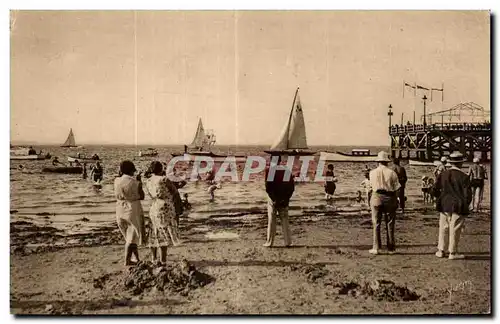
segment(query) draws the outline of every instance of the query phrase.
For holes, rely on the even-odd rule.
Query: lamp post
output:
[[[389,149],[392,156],[392,137],[391,126],[392,128],[391,118],[393,114],[392,109],[392,105],[390,104],[388,108],[388,112],[387,114],[389,118]]]
[[[424,93],[423,99],[422,97],[424,105],[424,110],[423,123],[424,131],[426,128],[426,102],[427,98],[425,94]]]
[[[393,114],[392,109],[392,105],[390,104],[388,108],[388,112],[387,114],[389,117],[389,132],[390,130],[392,125],[391,120],[391,118]]]

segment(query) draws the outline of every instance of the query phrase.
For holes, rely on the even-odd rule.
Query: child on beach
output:
[[[207,190],[207,191],[210,195],[210,200],[208,201],[213,202],[215,199],[215,192],[216,190],[221,188],[221,183],[217,184],[215,180],[212,180],[208,182],[209,186]]]
[[[429,202],[429,192],[428,185],[429,177],[425,176],[422,177],[421,185],[421,189],[423,197],[424,203],[424,204],[428,202]]]
[[[327,168],[325,186],[324,184],[325,192],[325,198],[328,202],[329,201],[333,200],[333,196],[336,189],[336,184],[337,180],[334,175],[333,169],[334,169],[332,164],[329,164]]]
[[[427,183],[427,198],[429,203],[434,203],[435,201],[434,192],[434,188],[435,182],[433,178],[428,178]]]
[[[191,209],[191,205],[188,200],[188,193],[184,193],[184,198],[182,202],[184,207],[184,210],[189,210]]]
[[[207,191],[210,195],[210,199],[209,202],[214,202],[215,198],[215,192],[216,190],[221,188],[221,184],[220,183],[218,184],[215,179],[215,175],[213,171],[209,171],[205,180],[209,187],[208,187]]]
[[[369,172],[365,172],[365,179],[362,181],[361,186],[364,190],[366,195],[366,199],[368,207],[370,207],[370,201],[372,193],[372,190],[369,178]]]

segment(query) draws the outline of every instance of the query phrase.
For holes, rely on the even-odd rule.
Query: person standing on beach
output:
[[[334,193],[336,189],[336,184],[337,180],[334,175],[334,168],[332,164],[329,164],[327,168],[325,185],[324,185],[326,197],[325,197],[327,201],[331,201],[333,198]]]
[[[381,236],[380,229],[383,215],[385,220],[387,236],[387,247],[390,255],[395,253],[395,220],[398,203],[397,198],[397,192],[400,187],[399,179],[396,173],[387,166],[391,160],[386,152],[380,151],[375,161],[378,162],[378,167],[370,171],[370,182],[372,189],[371,205],[373,229],[373,246],[369,253],[377,255],[381,246]]]
[[[445,256],[446,245],[449,245],[449,260],[462,259],[465,257],[457,253],[457,249],[462,229],[463,229],[465,218],[469,213],[470,204],[472,200],[472,193],[469,176],[460,169],[464,161],[462,153],[455,152],[450,155],[449,160],[451,167],[440,174],[435,185],[435,192],[437,197],[436,208],[440,215],[439,226],[438,250],[435,255],[440,258]],[[449,237],[445,238],[447,230],[449,233]]]
[[[98,184],[103,180],[103,169],[99,161],[95,164],[97,165],[91,166],[91,177],[90,177],[92,181]]]
[[[87,179],[87,164],[85,161],[83,164],[82,177],[83,179]]]
[[[443,156],[444,157],[441,157],[440,161],[437,162],[437,165],[434,171],[434,175],[436,180],[440,173],[441,173],[445,170],[446,170],[447,157]]]
[[[487,172],[484,166],[480,162],[479,158],[475,157],[473,160],[474,165],[470,166],[468,174],[469,174],[472,191],[473,196],[471,209],[474,213],[474,211],[479,212],[481,203],[482,203],[483,197],[485,180],[488,180]]]
[[[126,266],[135,264],[130,260],[133,255],[138,263],[139,262],[138,245],[143,245],[145,237],[144,216],[141,202],[144,198],[144,192],[142,186],[140,173],[135,178],[134,175],[136,171],[135,165],[130,161],[126,160],[120,163],[120,175],[115,179],[114,186],[115,198],[117,199],[116,206],[116,214],[118,226],[122,234],[126,241],[125,246],[125,264]]]
[[[370,182],[370,173],[365,171],[365,179],[362,181],[361,186],[364,189],[366,197],[368,207],[370,208],[370,202],[372,194],[372,190]]]
[[[167,259],[167,249],[171,242],[175,247],[181,244],[178,235],[178,214],[182,212],[182,202],[175,186],[167,177],[163,175],[163,165],[158,161],[153,161],[150,168],[152,174],[146,184],[146,190],[152,201],[149,211],[149,216],[152,226],[149,238],[149,243],[151,250],[153,263],[157,261],[157,251],[160,250],[160,262],[165,264]],[[177,191],[177,197],[175,194]]]
[[[288,167],[279,165],[282,157],[278,156],[277,164],[273,164],[271,156],[271,165],[266,169],[265,176],[265,186],[268,197],[268,202],[267,206],[268,210],[268,218],[267,239],[263,246],[268,247],[273,247],[274,239],[276,232],[276,218],[280,217],[282,227],[282,231],[286,247],[291,246],[291,235],[289,227],[288,211],[289,203],[295,188],[295,183],[291,171]]]
[[[405,207],[405,188],[407,180],[407,176],[405,168],[400,165],[400,161],[397,157],[393,161],[393,163],[392,170],[397,174],[400,186],[398,190],[397,195],[399,202],[399,207],[401,208],[402,212],[403,213],[404,213]]]

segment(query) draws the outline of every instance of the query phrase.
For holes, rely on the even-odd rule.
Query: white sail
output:
[[[276,142],[271,148],[272,151],[279,151],[297,149],[308,149],[306,136],[306,132],[304,118],[301,104],[299,95],[298,88],[296,94],[294,102],[290,115],[280,136]]]
[[[63,145],[60,146],[64,147],[76,147],[74,135],[72,129],[70,129],[70,132],[66,140]]]
[[[200,118],[195,136],[190,146],[196,148],[203,148],[205,142],[205,138],[206,138],[204,129],[201,118]]]

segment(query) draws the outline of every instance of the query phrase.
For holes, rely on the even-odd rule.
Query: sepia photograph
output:
[[[492,315],[492,145],[491,102],[492,11],[484,10],[11,10],[9,27],[10,105],[10,313],[16,315],[484,315]]]

